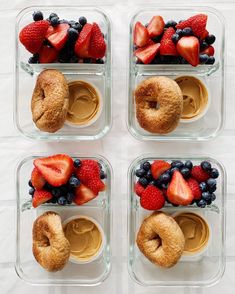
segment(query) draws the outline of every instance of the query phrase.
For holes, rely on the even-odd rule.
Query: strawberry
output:
[[[22,43],[27,50],[33,54],[37,53],[42,45],[47,31],[49,26],[49,22],[45,20],[41,20],[29,24],[22,29],[19,35],[20,42]]]
[[[205,29],[206,30],[202,33],[201,38],[203,41],[209,34],[209,32]]]
[[[149,45],[145,46],[145,47],[139,48],[133,52],[135,53],[134,54],[139,60],[145,64],[149,64],[154,58],[158,52],[160,47],[160,44],[158,43],[157,44]]]
[[[134,40],[134,44],[139,47],[142,47],[148,44],[149,38],[149,33],[146,27],[139,22],[138,21],[135,25],[133,35]]]
[[[154,179],[158,179],[161,174],[162,174],[172,166],[167,162],[163,160],[156,160],[152,163],[151,168],[151,172]]]
[[[183,177],[180,172],[176,170],[173,175],[172,178],[172,179],[167,189],[167,197],[170,202],[177,205],[182,205],[186,206],[190,204],[193,201],[194,197],[192,192],[188,184]]]
[[[51,63],[57,60],[58,55],[58,51],[55,48],[47,46],[42,46],[39,52],[39,62],[42,63]]]
[[[70,27],[67,23],[64,23],[60,24],[55,27],[50,26],[47,31],[46,36],[46,38],[54,48],[58,50],[58,51],[63,48],[68,38],[68,34],[67,32]]]
[[[97,196],[92,190],[85,186],[86,185],[81,184],[80,186],[75,189],[75,195],[74,200],[73,200],[75,204],[80,205],[81,205],[93,199]]]
[[[197,66],[199,63],[199,52],[200,46],[199,41],[196,37],[192,36],[186,36],[188,37],[183,37],[178,41],[177,46],[177,50],[179,54],[193,66]]]
[[[90,39],[89,50],[88,49],[90,58],[103,58],[105,54],[106,50],[106,44],[104,38],[100,29],[97,23],[94,22],[92,26],[92,30]]]
[[[141,206],[145,209],[150,210],[157,210],[161,209],[164,205],[165,203],[165,199],[161,190],[152,185],[149,185],[144,191],[141,196],[140,201]]]
[[[141,196],[145,189],[141,184],[137,182],[136,184],[135,182],[134,190],[137,195],[141,197]]]
[[[35,159],[34,162],[35,167],[39,170],[42,175],[50,185],[57,187],[67,183],[73,171],[73,162],[72,158],[67,155],[63,154],[58,154],[52,156],[41,158]]]
[[[33,199],[32,200],[32,204],[34,208],[35,208],[53,198],[52,194],[48,191],[44,190],[36,190],[34,193]]]
[[[160,52],[161,55],[174,55],[172,56],[178,55],[176,48],[176,46],[172,40],[172,36],[176,33],[175,32],[174,28],[170,27],[164,32],[164,33],[162,38],[160,42],[161,43]]]
[[[191,171],[191,176],[195,179],[200,183],[200,182],[204,182],[208,180],[209,178],[209,174],[204,171],[201,167],[202,166],[194,166]]]
[[[147,28],[150,38],[154,37],[159,36],[163,33],[165,24],[163,18],[160,16],[153,16],[148,25]]]
[[[215,51],[213,46],[209,46],[209,47],[203,50],[200,54],[207,54],[209,56],[214,56]]]
[[[190,177],[187,181],[188,184],[193,194],[194,198],[194,199],[198,200],[202,198],[201,197],[202,193],[198,183],[195,179],[191,178]]]
[[[89,48],[92,31],[93,25],[88,23],[83,27],[83,28],[76,42],[75,47],[75,52],[78,56],[82,58],[86,58],[90,57],[89,54]]]
[[[31,174],[31,181],[34,188],[38,190],[41,190],[44,186],[46,182],[46,181],[42,175],[37,168],[34,168]]]

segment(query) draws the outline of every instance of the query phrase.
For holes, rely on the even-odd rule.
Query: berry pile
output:
[[[207,20],[207,15],[203,14],[198,14],[191,17],[186,20],[182,20],[178,22],[171,20],[165,23],[162,16],[153,16],[149,23],[144,26],[141,22],[137,22],[134,27],[133,35],[134,47],[134,54],[137,58],[137,63],[142,64],[185,64],[189,63],[194,66],[201,64],[214,64],[215,60],[214,55],[214,48],[212,45],[215,41],[215,36],[211,34],[206,30]]]
[[[135,192],[140,198],[140,203],[143,208],[150,210],[159,210],[165,205],[165,201],[175,206],[183,205],[184,206],[195,204],[199,207],[203,208],[212,203],[216,198],[215,192],[217,187],[216,178],[219,178],[219,172],[216,168],[212,168],[211,163],[207,161],[202,161],[200,165],[194,165],[189,159],[185,162],[178,160],[173,161],[170,163],[163,160],[155,160],[152,164],[147,161],[143,162],[135,172],[135,174],[138,179],[134,188]]]
[[[33,22],[24,27],[19,34],[20,41],[29,52],[33,54],[28,61],[30,63],[51,63],[55,62],[64,63],[97,63],[101,64],[104,63],[103,57],[105,56],[106,50],[106,44],[102,33],[97,23],[87,23],[87,19],[83,16],[76,21],[72,20],[68,21],[64,19],[60,20],[56,13],[51,13],[48,19],[45,20],[41,11],[35,11],[33,14]]]
[[[30,185],[29,193],[32,197],[32,204],[35,208],[44,203],[55,203],[62,205],[70,204],[73,202],[78,205],[81,205],[95,198],[100,192],[105,190],[105,185],[102,180],[106,178],[106,175],[101,166],[97,161],[87,159],[83,160],[77,159],[74,160],[69,156],[65,154],[58,154],[53,156],[42,158],[34,159],[34,168],[31,174],[31,178],[29,181],[29,187]]]

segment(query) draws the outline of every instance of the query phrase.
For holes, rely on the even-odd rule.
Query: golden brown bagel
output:
[[[136,116],[139,123],[141,127],[148,131],[152,133],[166,134],[174,130],[177,126],[179,122],[182,113],[183,107],[183,98],[181,90],[177,83],[173,80],[164,76],[160,76],[156,77],[149,78],[141,82],[137,87],[134,94],[135,95],[136,109]]]
[[[180,228],[176,221],[171,217],[162,212],[154,212],[153,214],[144,219],[142,224],[137,235],[137,245],[142,253],[153,263],[162,267],[171,267],[177,263],[183,252],[185,243],[185,239],[183,233]]]
[[[41,72],[38,77],[37,80],[32,97],[31,106],[33,120],[36,125],[40,130],[51,133],[55,132],[60,129],[63,125],[65,121],[68,109],[69,103],[69,93],[68,86],[66,80],[64,76],[60,71],[52,69],[48,69]]]
[[[35,258],[40,265],[47,270],[53,272],[63,269],[69,258],[70,254],[70,243],[65,237],[62,226],[60,217],[56,212],[48,211],[43,214],[37,218],[34,222],[33,227],[33,253]]]

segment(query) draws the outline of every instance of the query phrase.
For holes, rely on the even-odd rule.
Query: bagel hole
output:
[[[157,109],[157,111],[160,107],[160,104],[158,102],[154,101],[149,101],[148,104],[149,104],[149,108],[153,109]]]

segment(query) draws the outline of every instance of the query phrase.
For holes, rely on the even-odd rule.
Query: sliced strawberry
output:
[[[157,54],[160,48],[160,44],[158,43],[156,44],[150,45],[144,46],[146,47],[138,48],[138,49],[134,51],[134,55],[142,62],[145,64],[149,64],[154,58]]]
[[[92,190],[85,186],[86,185],[81,184],[80,186],[75,189],[75,194],[74,203],[78,205],[82,205],[87,202],[93,199],[97,196]]]
[[[159,36],[163,33],[165,24],[163,18],[160,16],[153,16],[149,23],[147,27],[147,29],[149,33],[150,38],[154,37]]]
[[[133,35],[134,40],[134,44],[139,47],[142,47],[148,44],[149,40],[149,34],[147,28],[139,22],[138,21],[135,25]]]
[[[209,56],[214,56],[215,51],[213,46],[209,46],[209,47],[205,49],[201,52],[199,53],[202,54],[207,54]]]
[[[93,28],[92,24],[87,23],[83,28],[76,42],[75,47],[75,52],[78,56],[82,58],[86,58],[90,57],[89,54],[89,50],[90,40],[92,32],[92,28]]]
[[[58,55],[58,51],[55,48],[47,46],[42,46],[39,52],[39,62],[42,63],[51,63],[57,60]]]
[[[149,185],[144,191],[141,196],[140,201],[141,206],[145,209],[150,210],[157,210],[161,209],[164,205],[165,203],[165,199],[161,190],[152,185]]]
[[[182,57],[186,60],[193,66],[197,66],[199,63],[199,54],[200,46],[199,41],[196,37],[192,36],[186,36],[188,37],[183,37],[178,41],[177,46],[177,50]]]
[[[185,180],[180,172],[176,170],[173,175],[172,179],[168,187],[167,192],[167,197],[170,202],[177,205],[181,205],[186,206],[192,203],[193,199],[194,199],[193,194],[188,184]]]
[[[44,190],[36,190],[34,193],[33,199],[32,200],[32,204],[34,208],[38,207],[39,206],[44,203],[45,203],[49,200],[53,198],[52,194],[48,191]]]
[[[31,180],[32,184],[35,189],[40,190],[43,188],[46,183],[46,181],[42,175],[36,167],[35,167],[32,172],[31,175]]]
[[[55,27],[50,26],[48,29],[46,36],[46,38],[54,48],[56,48],[58,51],[63,48],[68,38],[68,34],[67,32],[70,26],[66,23],[61,23],[63,24],[60,24]]]
[[[191,171],[191,173],[192,177],[198,181],[199,183],[202,182],[206,182],[209,178],[209,174],[202,169],[201,166],[194,166]]]
[[[102,58],[105,56],[106,48],[106,44],[104,38],[100,29],[97,23],[94,22],[92,26],[92,30],[90,39],[89,50],[89,56],[92,58]]]
[[[57,187],[67,183],[73,171],[73,162],[72,158],[65,154],[56,154],[58,155],[50,156],[48,157],[35,159],[34,162],[35,167],[39,170],[42,175],[50,185]]]
[[[137,182],[136,184],[135,182],[134,190],[136,194],[137,194],[140,198],[145,189],[141,184]]]
[[[172,40],[172,36],[176,33],[175,32],[174,28],[170,27],[164,32],[164,33],[160,43],[161,43],[160,52],[161,55],[171,55],[175,56],[178,55],[177,51],[176,46]]]
[[[156,160],[152,163],[151,168],[151,172],[154,179],[158,179],[161,174],[162,174],[172,166],[167,162],[163,160]]]
[[[195,179],[191,178],[190,177],[187,181],[188,184],[193,194],[194,198],[194,199],[198,200],[201,199],[202,192],[201,191],[200,187],[198,183]]]
[[[34,54],[38,52],[43,43],[45,37],[49,26],[49,22],[45,20],[41,20],[29,24],[22,29],[19,35],[20,42],[23,44],[28,51]]]

